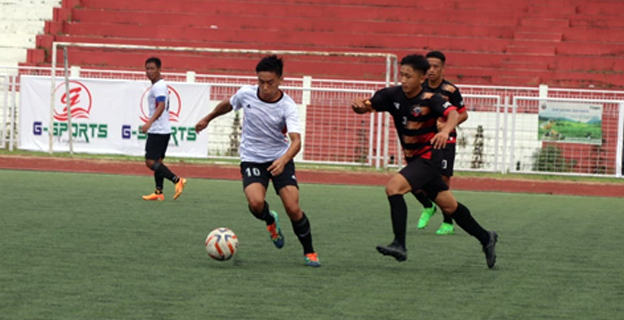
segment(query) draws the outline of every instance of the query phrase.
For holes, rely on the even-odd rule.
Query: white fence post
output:
[[[8,109],[9,103],[8,105],[9,85],[9,76],[5,75],[1,77],[4,81],[4,85],[2,89],[3,97],[3,116],[2,127],[0,128],[2,133],[0,149],[4,149],[6,144],[7,130],[11,130],[10,127],[11,126],[7,127],[10,121],[8,121]]]
[[[196,81],[196,73],[193,71],[187,71],[186,76],[186,82],[191,83],[195,83]]]
[[[618,135],[616,151],[616,176],[622,177],[622,168],[624,161],[623,155],[624,141],[624,102],[620,102],[618,109]]]

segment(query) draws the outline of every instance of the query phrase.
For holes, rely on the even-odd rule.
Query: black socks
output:
[[[458,206],[456,210],[452,215],[453,218],[461,228],[471,235],[475,237],[480,241],[483,246],[487,245],[489,239],[489,235],[487,231],[481,227],[475,219],[471,216],[470,212],[467,207],[462,204],[458,202]]]
[[[175,176],[165,165],[159,162],[155,162],[151,167],[151,168],[154,172],[157,187],[158,189],[159,183],[159,178],[160,180],[160,186],[162,190],[162,184],[163,178],[166,178],[174,183],[176,183],[179,181],[179,177]]]
[[[265,221],[267,226],[272,224],[276,221],[270,213],[268,204],[265,200],[264,205],[262,211],[259,213],[254,212],[250,206],[249,208],[250,212],[258,219],[264,221]]]
[[[393,195],[388,197],[391,209],[391,216],[393,231],[395,235],[395,239],[394,242],[401,245],[405,247],[406,234],[407,216],[407,206],[405,201],[403,195]]]
[[[311,227],[307,217],[304,212],[302,218],[298,221],[291,221],[294,233],[296,234],[299,240],[302,245],[304,250],[304,254],[313,253],[314,251],[312,243]]]
[[[443,217],[443,221],[444,223],[453,224],[453,219],[451,215],[449,215],[442,213]]]

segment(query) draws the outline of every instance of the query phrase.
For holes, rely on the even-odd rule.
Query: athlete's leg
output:
[[[284,168],[284,171],[279,175],[272,178],[274,187],[282,202],[285,210],[291,222],[294,233],[296,234],[303,248],[304,261],[307,266],[320,267],[320,263],[317,255],[313,247],[312,236],[310,222],[307,216],[302,210],[299,203],[299,191],[295,171],[295,166],[293,161],[289,161]]]
[[[297,187],[292,185],[282,187],[279,191],[279,195],[286,211],[291,221],[292,227],[294,232],[297,236],[303,248],[304,257],[315,252],[313,246],[311,228],[309,220],[305,213],[301,209],[299,203],[299,191]],[[316,261],[318,263],[318,257],[313,257]]]
[[[439,206],[444,213],[450,213],[459,226],[471,235],[479,240],[485,253],[488,266],[490,269],[494,266],[496,259],[496,255],[494,249],[498,237],[495,231],[487,231],[473,218],[468,208],[457,201],[450,191],[446,190],[438,193],[435,199],[435,203]]]
[[[158,163],[160,159],[160,155],[162,147],[157,135],[148,134],[145,147],[145,164],[147,168],[153,171],[153,173],[155,184],[155,190],[153,194],[142,196],[143,200],[156,201],[164,201],[164,195],[162,194],[163,186],[163,179],[162,173],[153,169],[156,163]]]
[[[416,198],[423,206],[417,227],[418,229],[422,229],[426,228],[431,218],[435,213],[437,211],[436,207],[433,203],[427,196],[425,193],[420,190],[412,190],[411,192]]]
[[[270,213],[269,204],[265,201],[266,197],[266,187],[261,183],[255,182],[257,183],[252,183],[245,187],[244,192],[246,196],[250,212],[258,219],[266,222],[267,227],[268,226],[274,223],[275,219]]]
[[[456,147],[455,143],[448,143],[442,152],[442,159],[440,165],[441,172],[443,181],[447,186],[450,190],[450,179],[453,174],[454,166],[454,161],[456,153]],[[436,234],[441,235],[450,235],[454,234],[454,230],[453,221],[451,216],[447,214],[443,214],[443,222],[440,227],[436,232]]]
[[[391,209],[391,217],[393,229],[395,236],[394,241],[405,247],[407,216],[407,206],[403,195],[406,193],[411,191],[411,186],[404,176],[400,174],[396,174],[391,179],[386,186],[386,193]]]
[[[440,227],[439,228],[436,232],[436,234],[441,235],[450,235],[454,234],[454,228],[452,216],[443,212],[443,221]],[[450,189],[450,177],[443,174],[442,179]]]
[[[394,236],[392,243],[386,246],[381,245],[376,247],[381,254],[393,256],[398,261],[403,261],[407,259],[406,241],[407,207],[403,194],[411,191],[411,186],[404,176],[400,174],[396,174],[391,179],[386,186],[386,193],[390,205],[391,219]]]
[[[269,204],[265,201],[267,188],[270,178],[270,174],[266,169],[268,165],[257,163],[243,162],[240,164],[244,190],[247,200],[250,212],[258,219],[264,221],[270,234],[271,240],[278,249],[283,247],[284,243],[284,239],[280,228],[277,214],[269,210]]]

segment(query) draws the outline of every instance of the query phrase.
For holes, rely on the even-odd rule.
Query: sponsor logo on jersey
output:
[[[422,110],[422,109],[420,105],[414,105],[412,108],[412,114],[415,116],[419,116],[421,114]]]

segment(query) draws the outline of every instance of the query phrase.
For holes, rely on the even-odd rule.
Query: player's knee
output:
[[[403,195],[411,191],[412,189],[408,181],[401,175],[397,174],[390,180],[386,186],[386,192],[387,196],[398,195]]]
[[[257,213],[261,213],[263,210],[265,201],[262,199],[249,199],[248,204],[249,204],[249,208],[252,212]]]
[[[294,217],[296,218],[302,215],[302,211],[299,205],[297,204],[292,204],[288,205],[285,205],[285,210],[289,217]]]
[[[388,196],[397,195],[403,195],[410,191],[411,190],[407,185],[407,187],[400,184],[396,184],[390,183],[385,188],[387,197]]]
[[[456,201],[452,201],[454,202],[445,202],[441,204],[438,205],[442,211],[443,213],[448,215],[452,214],[456,211],[458,206]]]

